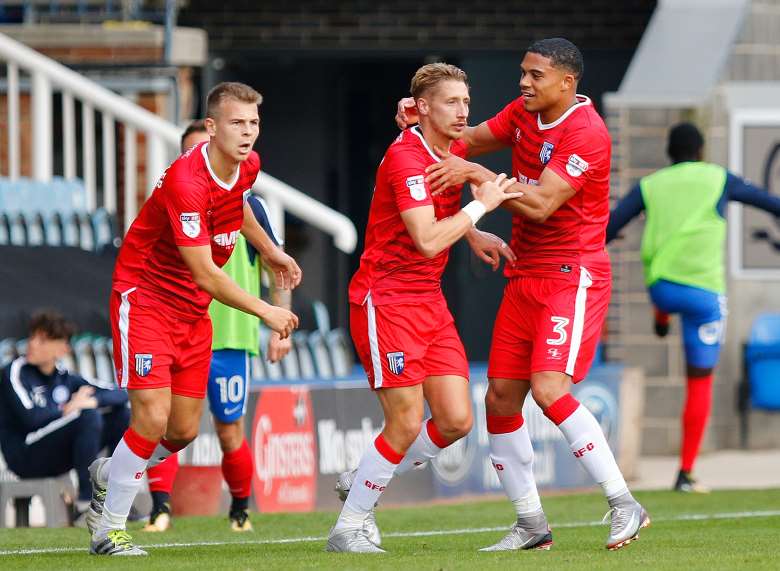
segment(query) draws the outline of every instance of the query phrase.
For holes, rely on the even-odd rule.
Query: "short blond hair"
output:
[[[206,114],[206,118],[215,118],[219,106],[224,100],[233,99],[243,103],[253,103],[259,106],[262,102],[263,98],[261,94],[251,87],[245,84],[237,82],[221,82],[209,91],[206,101],[206,105],[207,109]]]
[[[421,97],[427,92],[431,90],[443,81],[453,80],[463,82],[467,87],[469,86],[467,76],[465,72],[456,66],[442,62],[427,64],[418,69],[412,79],[411,84],[410,91],[413,98],[417,99]]]

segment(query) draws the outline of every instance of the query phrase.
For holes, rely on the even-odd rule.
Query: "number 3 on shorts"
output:
[[[568,318],[556,316],[550,318],[553,323],[553,332],[557,334],[558,338],[549,338],[545,341],[550,345],[562,345],[566,343],[567,337],[566,327],[570,321]]]

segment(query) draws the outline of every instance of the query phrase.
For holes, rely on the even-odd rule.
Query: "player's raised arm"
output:
[[[249,204],[245,204],[243,224],[240,231],[262,256],[264,264],[274,273],[276,284],[283,289],[291,289],[300,284],[302,277],[302,271],[294,259],[279,248],[271,239],[258,222]]]
[[[424,256],[430,258],[434,257],[465,235],[477,222],[484,214],[495,209],[504,201],[521,196],[516,193],[508,193],[507,189],[514,183],[516,179],[507,179],[505,174],[500,174],[492,181],[488,181],[473,190],[474,200],[453,216],[437,221],[433,205],[427,205],[402,211],[401,217],[418,251]]]
[[[271,305],[251,295],[242,289],[221,270],[212,260],[210,245],[201,246],[179,246],[178,248],[185,263],[192,274],[193,279],[197,286],[222,303],[258,317],[264,321],[270,328],[279,333],[282,338],[289,336],[298,325],[298,318],[289,310]]]

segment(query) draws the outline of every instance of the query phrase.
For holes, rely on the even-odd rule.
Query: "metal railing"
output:
[[[178,153],[181,132],[180,128],[78,73],[0,33],[0,58],[7,63],[7,176],[12,180],[18,180],[21,170],[21,115],[20,98],[22,73],[30,75],[31,152],[32,176],[36,181],[49,182],[54,174],[54,121],[53,104],[55,91],[61,93],[62,141],[62,177],[75,180],[80,172],[86,191],[86,205],[89,212],[102,205],[112,216],[117,214],[117,178],[118,172],[117,149],[121,150],[124,222],[122,227],[126,230],[138,212],[137,194],[138,174],[142,171],[145,178],[145,187],[149,193],[165,167]],[[282,232],[285,209],[309,224],[333,236],[336,247],[347,253],[352,252],[357,244],[357,232],[350,219],[268,174],[262,173],[253,190],[263,195],[267,202],[276,227]],[[96,143],[96,117],[100,117],[101,149],[102,162],[98,179]],[[81,111],[81,164],[77,165],[77,103]],[[139,134],[145,141],[145,165],[142,170],[138,161]],[[124,143],[118,147],[116,134],[119,127]]]

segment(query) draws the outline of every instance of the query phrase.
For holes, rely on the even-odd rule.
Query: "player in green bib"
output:
[[[208,309],[213,324],[212,355],[207,392],[217,434],[223,454],[222,471],[232,497],[229,515],[231,529],[240,532],[253,530],[248,515],[248,506],[253,468],[252,456],[244,435],[244,420],[250,382],[250,357],[259,354],[259,323],[258,319],[214,300]],[[178,456],[174,453],[164,462],[146,471],[154,505],[145,532],[166,532],[171,526],[170,495],[178,467]],[[239,232],[231,257],[222,269],[244,290],[255,296],[260,296],[261,265],[259,256]],[[265,205],[261,198],[250,193],[247,201],[261,226],[278,246],[281,242],[271,225]],[[270,338],[267,357],[272,363],[281,360],[291,349],[290,337],[283,340],[274,331]],[[182,151],[208,138],[203,122],[197,121],[188,127],[182,138]],[[273,305],[290,308],[290,291],[274,288],[274,280],[270,280]]]
[[[689,123],[680,123],[670,130],[667,151],[673,165],[645,177],[621,200],[611,214],[607,232],[607,243],[615,238],[620,230],[643,211],[647,214],[641,247],[641,256],[646,284],[655,309],[655,331],[660,338],[668,334],[670,314],[679,313],[681,317],[687,377],[687,394],[682,416],[682,442],[680,454],[680,469],[673,489],[684,492],[707,492],[691,475],[710,412],[713,372],[718,361],[725,330],[726,302],[725,264],[726,204],[732,200],[751,205],[780,216],[780,200],[720,166],[702,161],[703,137],[697,128]]]

